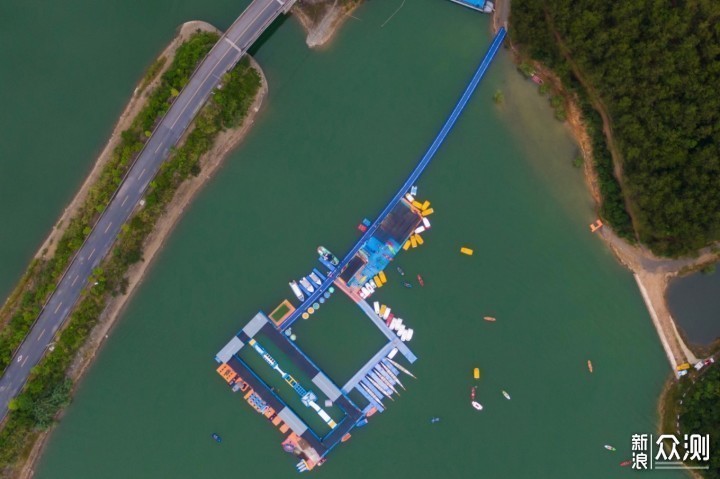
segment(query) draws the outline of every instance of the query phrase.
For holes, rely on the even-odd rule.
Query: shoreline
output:
[[[670,259],[657,257],[641,245],[631,245],[616,235],[609,225],[604,225],[598,233],[600,237],[619,262],[632,272],[651,319],[668,358],[672,371],[680,364],[697,362],[698,358],[682,337],[671,315],[666,298],[667,287],[669,278],[681,275],[687,271],[718,260],[719,255],[707,249],[700,252],[697,258]],[[555,73],[542,63],[531,61],[538,75],[551,85],[552,89],[564,98],[567,119],[563,121],[582,153],[585,183],[597,209],[602,201],[598,185],[598,179],[594,166],[592,142],[584,124],[581,111],[574,96],[568,93]],[[515,63],[519,64],[521,55],[511,43]]]
[[[65,231],[68,222],[78,211],[84,202],[90,189],[97,180],[119,142],[122,131],[128,128],[137,114],[141,110],[146,97],[145,93],[154,89],[158,84],[163,73],[169,68],[170,64],[167,60],[173,57],[177,48],[197,30],[210,32],[221,33],[217,28],[203,21],[190,21],[184,23],[178,28],[175,36],[154,60],[165,58],[166,60],[162,67],[155,72],[151,81],[144,85],[145,77],[140,78],[129,100],[114,126],[109,139],[98,155],[96,160],[78,190],[53,226],[49,235],[41,245],[33,258],[38,259],[51,256],[54,252],[56,243],[62,236]]]
[[[680,434],[676,427],[675,417],[677,413],[678,401],[674,394],[680,384],[676,372],[677,366],[686,362],[694,364],[699,360],[695,352],[686,342],[670,312],[667,296],[670,279],[693,273],[705,266],[719,262],[720,253],[714,252],[712,247],[707,247],[697,252],[697,256],[677,259],[659,258],[642,245],[633,245],[620,238],[608,225],[604,225],[597,233],[619,263],[631,271],[671,368],[664,382],[656,403],[656,429],[658,434],[674,432]],[[551,84],[552,89],[563,98],[567,117],[564,123],[581,151],[583,161],[584,179],[597,211],[602,203],[597,173],[595,169],[592,141],[587,130],[575,95],[569,94],[556,74],[542,63],[531,60],[539,76]],[[514,63],[518,66],[524,55],[508,40]],[[606,116],[602,116],[605,137],[613,135],[611,125],[606,123]],[[698,479],[702,477],[697,471],[688,471],[693,479]],[[498,29],[497,14],[493,20],[493,28]],[[500,5],[511,0],[497,0]],[[611,152],[615,160],[617,152]]]
[[[298,2],[292,7],[291,11],[297,18],[306,33],[306,45],[310,48],[314,48],[327,46],[331,40],[348,18],[352,17],[352,13],[362,4],[362,0],[357,0],[349,5],[341,5],[338,0],[333,0],[333,2],[323,14],[322,18],[316,22],[310,16]]]
[[[220,132],[211,149],[200,158],[201,173],[196,177],[189,178],[179,186],[167,208],[143,244],[143,260],[131,266],[127,273],[128,284],[126,293],[110,299],[85,344],[81,347],[69,368],[67,374],[73,381],[72,397],[87,371],[139,285],[184,212],[199,192],[220,168],[228,154],[241,143],[253,125],[269,90],[267,80],[258,63],[251,56],[247,55],[251,65],[258,73],[261,80],[261,86],[240,127]],[[111,137],[81,189],[64,212],[57,226],[79,206],[92,183],[92,175],[102,169],[110,153],[114,147],[125,124],[134,118],[133,112],[139,111],[142,106],[139,89],[142,83],[141,79],[114,129]],[[33,477],[35,468],[56,425],[39,434],[27,458],[17,469],[16,478],[28,479]],[[157,58],[167,55],[174,55],[175,50],[187,37],[198,29],[221,33],[217,28],[205,22],[191,21],[183,24],[170,44]],[[152,89],[168,65],[167,61],[153,81],[146,86],[145,90]],[[58,228],[54,227],[46,242],[50,245]],[[59,424],[65,412],[64,408],[57,418]],[[188,129],[178,144],[185,141]],[[40,251],[44,253],[45,242]]]

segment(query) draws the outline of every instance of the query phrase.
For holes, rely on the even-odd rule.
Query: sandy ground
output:
[[[494,0],[494,7],[495,7],[492,18],[493,32],[496,33],[502,25],[507,29],[508,28],[511,0]]]
[[[180,186],[166,212],[159,220],[151,234],[144,243],[143,254],[144,261],[133,265],[129,270],[127,276],[129,281],[127,294],[110,299],[98,322],[76,357],[68,372],[77,387],[78,382],[91,364],[125,306],[142,279],[174,227],[182,216],[185,209],[204,185],[218,170],[227,154],[241,142],[254,123],[255,118],[268,92],[268,85],[262,69],[250,56],[251,65],[261,74],[261,88],[244,121],[238,128],[225,131],[219,134],[212,149],[201,158],[200,162],[202,171],[200,175],[189,179]],[[39,436],[27,460],[15,477],[26,479],[33,477],[35,466],[53,429],[53,427]],[[163,53],[170,58],[178,44],[183,41],[183,30],[190,24],[188,32],[193,32],[200,24],[203,30],[220,32],[210,25],[203,22],[190,22],[183,25],[178,36]],[[133,96],[126,112],[130,111],[131,107],[138,108],[136,95]],[[117,128],[113,135],[122,130]],[[130,122],[133,116],[129,113]],[[108,150],[107,146],[103,154]]]
[[[333,3],[326,9],[322,18],[316,22],[303,10],[303,6],[299,3],[295,4],[291,11],[298,19],[307,33],[306,42],[309,48],[314,48],[326,45],[347,19],[352,17],[353,11],[360,5],[361,1],[357,1],[349,6],[340,5],[338,0],[328,0]]]

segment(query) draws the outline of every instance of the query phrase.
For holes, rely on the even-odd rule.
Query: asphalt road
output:
[[[170,148],[175,145],[219,82],[223,74],[233,67],[265,29],[281,14],[289,8],[295,0],[254,0],[233,24],[208,54],[148,140],[143,150],[127,174],[107,208],[78,252],[27,336],[0,380],[0,419],[6,415],[9,401],[18,394],[27,380],[31,370],[40,360],[77,301],[91,274],[111,248],[123,225],[144,195],[147,187],[168,155]]]

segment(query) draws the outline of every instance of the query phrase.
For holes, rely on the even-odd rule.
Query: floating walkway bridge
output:
[[[488,51],[456,105],[449,117],[423,157],[393,198],[389,202],[385,208],[339,264],[306,300],[301,306],[285,319],[281,326],[282,331],[292,325],[301,315],[305,311],[313,305],[335,281],[343,269],[363,246],[374,234],[382,222],[390,212],[400,201],[424,171],[454,126],[495,56],[501,45],[506,35],[505,27],[500,27]]]

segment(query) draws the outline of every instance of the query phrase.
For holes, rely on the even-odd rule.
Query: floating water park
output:
[[[430,217],[434,211],[429,202],[417,199],[417,181],[455,124],[500,47],[506,34],[505,28],[500,28],[486,54],[452,112],[428,150],[395,195],[374,221],[365,220],[357,227],[363,234],[342,260],[322,245],[317,249],[319,265],[305,276],[289,283],[290,289],[299,302],[298,307],[286,298],[269,314],[259,311],[216,355],[217,371],[233,392],[238,393],[258,413],[266,417],[283,434],[282,449],[298,457],[297,470],[303,472],[322,465],[331,451],[340,444],[349,440],[353,429],[367,425],[370,417],[385,410],[409,384],[406,378],[415,378],[408,368],[418,359],[407,345],[416,332],[390,307],[378,302],[368,303],[368,298],[386,283],[388,268],[400,253],[424,245],[423,235],[431,229]],[[383,336],[383,346],[341,385],[297,345],[293,325],[299,319],[309,320],[336,292],[342,292],[356,304]],[[425,284],[421,276],[417,277],[420,288]],[[403,277],[402,269],[395,267]]]

